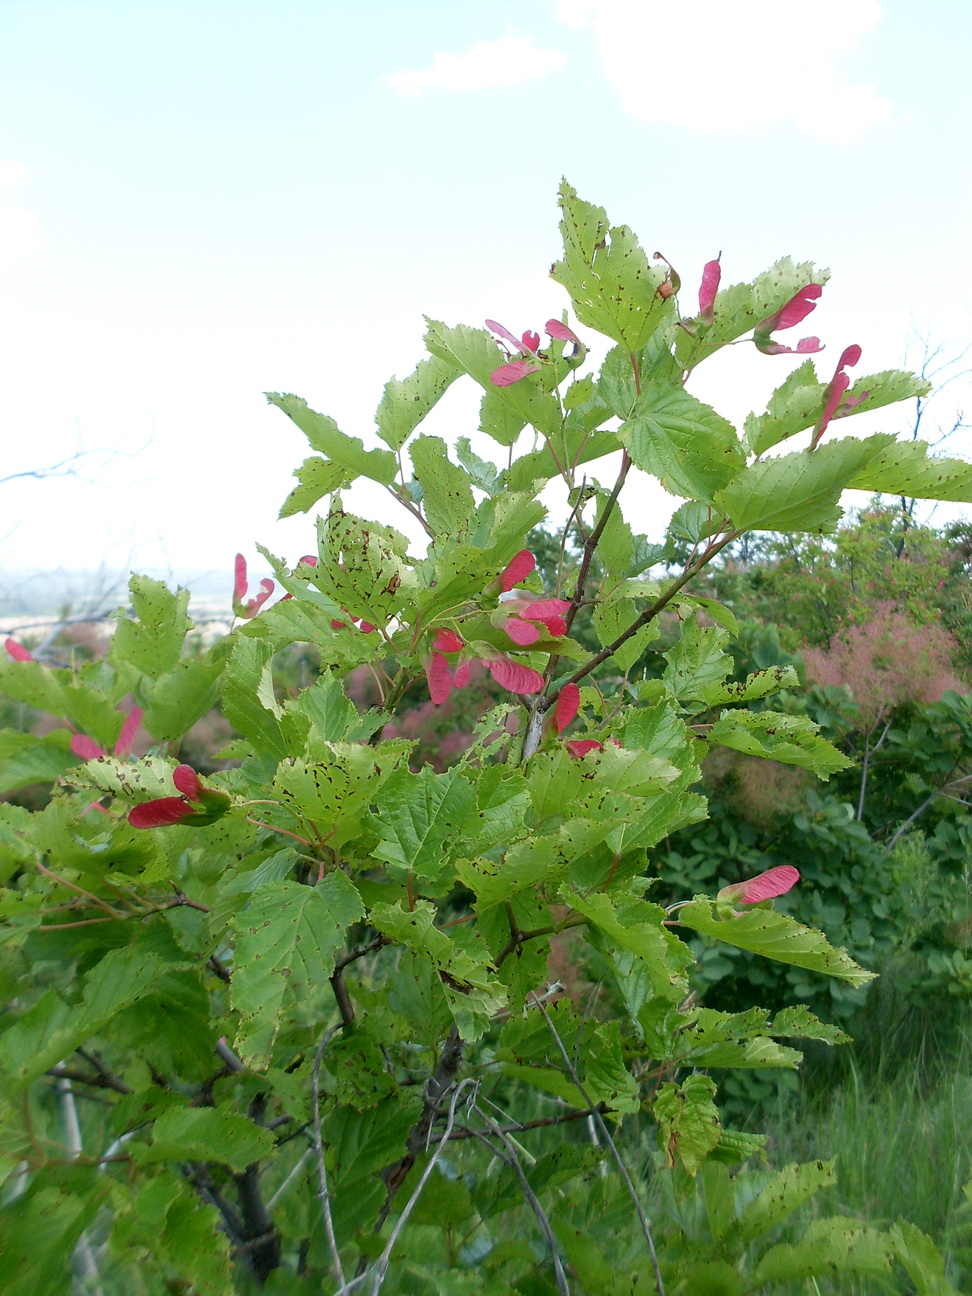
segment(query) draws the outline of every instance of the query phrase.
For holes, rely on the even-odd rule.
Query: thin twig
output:
[[[473,1109],[492,1134],[501,1141],[506,1151],[505,1156],[479,1131],[474,1131],[477,1137],[492,1149],[495,1155],[512,1169],[519,1180],[524,1196],[534,1213],[550,1252],[557,1287],[562,1296],[571,1296],[566,1274],[563,1267],[551,1225],[523,1170],[515,1147],[502,1128],[495,1123],[478,1105],[473,1104]]]
[[[346,1282],[334,1229],[324,1155],[320,1109],[320,1069],[325,1049],[332,1038],[342,1027],[343,1023],[330,1027],[325,1033],[317,1050],[312,1071],[313,1135],[313,1144],[317,1164],[322,1217],[331,1255],[335,1278],[343,1290]]]
[[[455,1122],[456,1107],[465,1092],[471,1089],[474,1095],[478,1091],[479,1081],[467,1077],[454,1088],[449,1105],[444,1136],[430,1157],[415,1188],[396,1222],[383,1251],[373,1265],[344,1285],[336,1292],[334,1296],[346,1296],[362,1287],[369,1277],[372,1281],[370,1296],[377,1296],[385,1279],[394,1247],[428,1180],[445,1148]]]
[[[587,1092],[555,1026],[542,1001],[536,1000],[536,1007],[543,1016],[554,1039],[569,1076],[583,1099],[587,1107],[592,1109],[592,1115],[602,1136],[609,1147],[627,1188],[642,1228],[654,1273],[657,1296],[665,1296],[665,1289],[648,1221],[633,1183],[608,1127]]]

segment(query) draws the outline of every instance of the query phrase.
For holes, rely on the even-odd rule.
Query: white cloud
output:
[[[847,56],[856,52],[859,39],[878,25],[882,12],[879,0],[816,0],[810,5],[797,5],[779,0],[685,0],[678,6],[658,0],[558,0],[557,17],[572,29],[592,28],[604,72],[628,113],[644,121],[679,125],[698,130],[756,134],[783,123],[792,123],[802,133],[839,143],[856,136],[890,117],[892,105],[879,96],[874,86],[845,75]]]
[[[416,97],[425,89],[453,91],[488,89],[500,89],[541,78],[562,69],[566,63],[566,56],[558,50],[535,48],[530,36],[519,35],[508,29],[502,38],[493,42],[480,42],[458,55],[435,51],[431,67],[421,70],[396,72],[383,79],[398,93],[407,97]]]
[[[0,159],[0,185],[18,185],[26,182],[29,178],[29,170],[24,164],[16,161]]]

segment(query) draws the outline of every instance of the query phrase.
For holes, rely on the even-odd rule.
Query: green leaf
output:
[[[95,789],[102,794],[107,793],[135,804],[150,800],[176,796],[178,792],[172,780],[172,775],[175,765],[171,759],[155,756],[146,756],[133,761],[107,756],[78,765],[70,776],[71,784],[78,787]]]
[[[630,352],[642,348],[654,332],[673,315],[674,302],[659,295],[659,290],[666,278],[666,270],[651,264],[628,226],[609,227],[605,210],[578,198],[575,190],[564,180],[559,189],[559,204],[563,213],[560,225],[565,257],[551,268],[551,277],[565,288],[572,300],[577,317],[581,322],[621,344]]]
[[[145,576],[133,575],[129,583],[130,597],[136,620],[129,619],[124,612],[119,612],[110,654],[114,661],[133,666],[137,671],[156,681],[174,668],[180,659],[186,635],[191,626],[186,614],[190,596],[189,591],[181,588],[173,595],[164,583]]]
[[[850,767],[852,762],[818,733],[818,726],[807,717],[770,711],[733,710],[724,712],[707,732],[709,743],[726,746],[749,755],[767,758],[809,770],[822,780],[828,780],[831,774]]]
[[[491,851],[496,847],[508,848],[526,833],[525,816],[530,806],[530,796],[525,776],[520,769],[506,765],[494,764],[475,769],[465,764],[462,775],[474,783],[477,798],[475,815],[470,817],[463,828],[460,853],[470,856]]]
[[[468,437],[461,436],[456,439],[455,451],[458,461],[465,468],[471,482],[489,495],[495,494],[500,488],[503,473],[495,464],[478,456],[473,450]]]
[[[741,703],[761,699],[779,691],[799,687],[799,677],[795,667],[778,665],[753,672],[743,681],[732,681],[721,684],[714,682],[704,688],[700,696],[707,706],[712,707],[729,703]]]
[[[816,424],[824,409],[829,383],[819,382],[812,361],[808,360],[789,375],[785,381],[771,396],[765,413],[759,417],[751,413],[746,420],[745,427],[748,444],[753,452],[760,455],[767,449]],[[862,397],[849,413],[854,416],[903,400],[925,395],[930,388],[930,384],[912,374],[899,371],[886,371],[859,379],[844,398],[845,403]],[[838,411],[836,418],[847,416]]]
[[[42,1171],[22,1196],[6,1203],[3,1208],[3,1244],[0,1248],[0,1284],[5,1296],[54,1296],[69,1290],[73,1252],[83,1232],[92,1222],[102,1205],[103,1196],[91,1179],[92,1173],[89,1169],[86,1182],[77,1175],[55,1177],[54,1173]]]
[[[270,1155],[274,1151],[275,1142],[271,1131],[255,1124],[246,1117],[231,1111],[203,1108],[178,1107],[169,1110],[157,1118],[152,1128],[151,1144],[135,1145],[132,1149],[134,1159],[141,1164],[157,1162],[196,1160],[224,1164],[237,1173],[242,1173],[250,1164]]]
[[[817,270],[812,263],[795,263],[788,257],[783,257],[751,283],[737,283],[718,292],[715,299],[713,324],[707,329],[693,321],[693,333],[683,328],[676,332],[676,356],[683,368],[692,369],[716,351],[755,327],[760,321],[779,310],[802,288],[812,283],[825,284],[829,278],[829,270]]]
[[[710,1152],[719,1144],[721,1136],[719,1114],[714,1102],[716,1086],[709,1077],[697,1073],[688,1076],[680,1085],[668,1081],[660,1087],[652,1105],[653,1114],[658,1124],[658,1141],[669,1167],[680,1165],[694,1177]]]
[[[385,722],[385,717],[379,712],[370,712],[362,716],[344,692],[340,680],[333,672],[324,670],[311,685],[304,689],[294,701],[285,704],[285,710],[293,709],[303,714],[311,723],[311,732],[316,740],[327,742],[362,741],[369,738]]]
[[[287,992],[299,1000],[323,984],[333,970],[335,953],[343,942],[346,928],[364,914],[363,905],[353,885],[340,873],[330,873],[314,888],[289,881],[269,883],[253,896],[243,911],[231,920],[237,935],[230,999],[241,1018],[236,1037],[236,1047],[245,1064],[257,1070],[267,1069]]]
[[[394,454],[387,450],[365,450],[361,439],[348,436],[340,431],[334,420],[311,409],[302,398],[290,394],[266,393],[267,401],[287,414],[306,436],[312,448],[355,477],[364,476],[383,484],[392,484],[397,474],[397,462]]]
[[[280,519],[307,512],[322,498],[349,485],[355,479],[350,469],[342,464],[316,456],[307,458],[293,473],[300,484],[291,491],[281,507],[278,515]]]
[[[728,1262],[720,1260],[712,1260],[681,1264],[678,1271],[680,1296],[744,1296],[748,1289],[744,1279]],[[710,1165],[711,1161],[706,1161],[703,1166],[703,1171]]]
[[[443,975],[442,984],[461,1038],[473,1042],[482,1036],[494,1016],[506,1004],[506,991],[490,970],[488,956],[485,951],[478,957],[459,947],[446,933],[435,926],[436,911],[428,901],[418,900],[412,910],[406,911],[401,904],[379,904],[372,907],[369,915],[372,925],[392,939],[404,945],[414,953],[429,959]]]
[[[175,965],[163,963],[155,954],[143,953],[134,961],[130,949],[120,948],[108,952],[85,977],[82,1001],[69,1006],[51,988],[0,1037],[0,1064],[10,1080],[20,1085],[27,1084],[69,1055],[89,1038],[100,1033],[127,1006],[153,992],[162,973]]]
[[[758,416],[751,413],[744,422],[747,443],[754,454],[761,455],[764,451],[803,430],[812,427],[818,420],[825,404],[827,384],[818,380],[813,360],[808,359],[789,374],[783,383],[770,395],[765,414]]]
[[[898,441],[874,457],[849,483],[850,488],[914,498],[933,499],[955,502],[972,502],[972,465],[959,460],[927,456],[927,443],[921,441],[903,442]]]
[[[435,354],[420,361],[415,370],[404,379],[392,378],[385,386],[383,396],[375,415],[379,436],[394,451],[400,450],[416,427],[423,420],[449,387],[461,373],[461,369],[450,361]]]
[[[891,1269],[890,1250],[887,1237],[875,1229],[844,1218],[824,1218],[813,1222],[798,1243],[774,1245],[762,1256],[753,1276],[754,1287],[836,1274],[862,1273],[882,1277]],[[952,1296],[953,1289],[947,1286],[933,1291]]]
[[[711,503],[718,491],[729,483],[745,467],[745,458],[732,424],[679,385],[652,384],[638,399],[633,416],[619,428],[616,434],[638,468],[657,477],[665,489],[675,496]]]
[[[722,650],[729,634],[721,626],[701,626],[698,616],[694,615],[683,622],[680,639],[664,655],[667,663],[663,677],[666,687],[679,702],[703,699],[707,690],[720,687],[733,665],[732,658]]]
[[[561,898],[602,934],[606,948],[628,950],[644,963],[650,973],[655,994],[667,999],[673,999],[685,992],[684,971],[693,959],[691,953],[685,945],[663,926],[665,910],[632,895],[611,896],[602,892],[594,892],[585,896],[565,884],[561,889]]]
[[[714,501],[740,531],[765,530],[827,533],[835,530],[841,514],[839,496],[861,473],[863,469],[894,441],[893,434],[878,434],[863,440],[850,438],[822,444],[814,451],[805,450],[755,463],[746,468],[723,489],[716,492]]]
[[[593,615],[594,626],[601,646],[606,647],[616,641],[636,621],[638,610],[632,603],[633,595],[622,585],[608,597],[596,603]],[[657,618],[640,628],[613,653],[611,660],[621,672],[627,673],[640,659],[649,645],[657,638],[660,632],[660,624]]]
[[[193,1187],[174,1171],[162,1169],[133,1193],[127,1185],[119,1185],[115,1201],[110,1247],[118,1258],[132,1265],[138,1276],[132,1279],[132,1292],[153,1264],[162,1272],[174,1271],[186,1285],[209,1296],[235,1296],[237,1288],[232,1279],[229,1246],[221,1218],[214,1206],[202,1202]]]
[[[844,950],[833,947],[819,931],[806,927],[785,915],[770,909],[751,907],[727,917],[722,917],[716,904],[704,897],[698,897],[677,911],[677,922],[701,934],[770,959],[838,978],[856,987],[862,986],[874,979],[875,974],[860,967]]]
[[[744,1241],[753,1241],[769,1233],[823,1188],[833,1186],[837,1180],[835,1158],[828,1161],[819,1160],[802,1164],[791,1163],[779,1171],[765,1177],[763,1186],[759,1193],[746,1204],[738,1214],[738,1223]]]
[[[819,1040],[832,1045],[850,1042],[850,1037],[834,1025],[821,1021],[802,1004],[783,1009],[777,1013],[770,1029],[774,1036],[805,1038]]]
[[[335,507],[325,520],[318,521],[319,560],[310,580],[346,613],[348,618],[363,618],[380,627],[384,626],[409,598],[417,583],[412,564],[407,559],[408,540],[393,527],[365,520]]]
[[[959,1296],[957,1290],[946,1280],[944,1259],[932,1239],[912,1224],[900,1219],[889,1231],[889,1238],[897,1257],[915,1283],[918,1296]]]
[[[555,398],[539,384],[539,374],[530,375],[507,387],[493,386],[489,376],[504,363],[503,353],[487,331],[463,325],[452,327],[426,317],[427,329],[425,343],[432,355],[458,366],[476,380],[488,395],[483,406],[482,430],[506,445],[512,445],[524,424],[528,423],[547,435],[557,432],[561,425],[560,408]],[[494,407],[499,415],[499,422],[489,417],[487,410]]]
[[[52,782],[78,763],[79,759],[69,748],[70,735],[67,730],[56,730],[42,737],[10,729],[0,730],[0,794],[5,794],[35,784]]]
[[[283,762],[278,768],[273,787],[276,794],[302,817],[315,823],[318,831],[337,849],[362,831],[369,807],[378,797],[378,792],[403,754],[403,747],[397,744],[383,744],[381,749],[354,743],[318,743],[314,761],[294,760]]]
[[[459,535],[468,531],[474,508],[474,502],[467,475],[463,470],[450,462],[444,441],[440,437],[420,436],[410,444],[409,451],[416,478],[423,489],[422,504],[426,518],[436,533]]]
[[[252,743],[255,751],[282,759],[290,754],[280,724],[282,710],[274,697],[271,664],[274,653],[269,643],[240,635],[233,650],[222,681],[223,710],[227,720]]]
[[[492,907],[511,899],[516,895],[538,889],[562,876],[567,870],[567,855],[560,839],[552,837],[536,837],[513,845],[500,861],[482,858],[457,861],[455,867],[458,877],[477,897],[477,911],[481,914]]]
[[[389,778],[382,791],[380,808],[369,819],[370,826],[378,833],[380,841],[372,853],[375,858],[385,861],[392,876],[404,881],[410,873],[422,881],[435,882],[451,864],[449,847],[460,835],[469,816],[476,812],[476,791],[457,769],[438,775],[426,764],[417,775],[406,769],[399,769]]]
[[[64,716],[66,709],[62,685],[70,680],[70,672],[63,670],[53,670],[36,661],[20,662],[14,660],[5,653],[0,662],[0,691],[8,697],[41,711],[60,717]]]
[[[143,719],[145,729],[157,742],[174,741],[186,734],[199,719],[213,708],[218,698],[220,680],[231,645],[231,640],[223,640],[201,657],[181,659],[172,670],[157,680],[151,690]]]

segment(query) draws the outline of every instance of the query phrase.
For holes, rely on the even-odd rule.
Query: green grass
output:
[[[920,1054],[904,1066],[880,1067],[868,1077],[852,1065],[840,1086],[792,1101],[760,1126],[771,1135],[769,1154],[772,1165],[837,1155],[837,1189],[816,1199],[813,1208],[817,1214],[846,1214],[884,1227],[903,1217],[933,1238],[945,1258],[949,1280],[960,1290],[972,1291],[972,1206],[962,1190],[972,1177],[972,1039],[966,1039],[964,1046],[931,1068]],[[834,1289],[820,1285],[819,1292],[864,1293],[875,1289],[845,1282]],[[891,1287],[887,1290],[912,1290],[906,1286]]]

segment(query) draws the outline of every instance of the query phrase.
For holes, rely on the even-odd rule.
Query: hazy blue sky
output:
[[[705,261],[721,250],[726,283],[755,273],[784,253],[830,266],[834,276],[811,322],[835,359],[851,341],[864,347],[861,373],[900,365],[915,327],[951,349],[972,341],[968,60],[972,15],[968,0],[815,0],[811,5],[762,0],[536,0],[511,8],[462,3],[304,0],[0,0],[0,477],[53,462],[79,447],[118,451],[113,459],[88,458],[88,481],[20,480],[0,486],[0,566],[225,567],[257,539],[293,559],[307,550],[311,520],[273,521],[307,445],[262,391],[294,391],[368,441],[383,382],[421,358],[422,311],[452,323],[498,318],[517,330],[539,326],[567,300],[545,274],[558,249],[555,196],[561,174],[673,262],[692,291]],[[692,389],[736,419],[762,404],[793,362],[736,352]],[[475,405],[457,392],[445,402],[435,429],[448,436],[468,431]],[[972,398],[968,381],[949,387],[929,417],[947,424]],[[675,501],[645,490],[642,524],[659,531]],[[908,412],[873,415],[875,427],[906,429]]]

